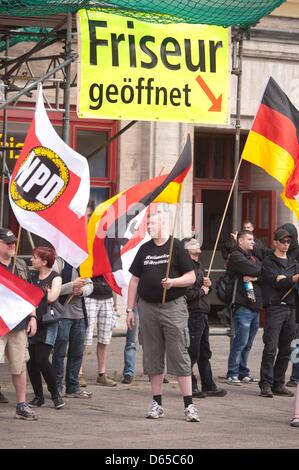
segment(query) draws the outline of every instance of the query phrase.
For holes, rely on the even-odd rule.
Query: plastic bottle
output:
[[[247,296],[248,299],[252,302],[256,302],[256,298],[255,297],[253,285],[251,281],[244,281],[244,286]]]

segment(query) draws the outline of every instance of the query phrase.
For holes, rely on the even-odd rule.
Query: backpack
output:
[[[220,276],[215,285],[215,289],[217,297],[220,301],[228,305],[232,302],[234,290],[235,282],[227,273],[221,276]]]

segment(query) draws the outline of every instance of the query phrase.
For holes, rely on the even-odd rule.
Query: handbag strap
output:
[[[236,297],[236,293],[237,289],[238,278],[236,278],[234,282],[233,292],[231,305],[233,306],[235,302]]]

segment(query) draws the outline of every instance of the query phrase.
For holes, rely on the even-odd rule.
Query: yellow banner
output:
[[[195,123],[228,123],[228,72],[229,32],[226,28],[205,25],[177,24],[154,24],[126,17],[95,10],[81,10],[78,14],[79,47],[80,55],[78,77],[78,103],[77,110],[79,117],[90,118],[102,118],[132,120],[173,121]]]

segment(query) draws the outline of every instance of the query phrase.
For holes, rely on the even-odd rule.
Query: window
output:
[[[235,138],[234,134],[208,134],[197,132],[195,133],[194,152],[194,179],[215,180],[232,180],[234,176],[234,156]],[[242,152],[246,139],[246,135],[241,135],[240,144],[240,153]],[[244,179],[244,172],[245,166],[241,166],[240,179]]]
[[[101,150],[98,149],[107,141],[108,137],[107,132],[103,132],[98,130],[78,129],[76,133],[76,147],[77,151],[88,159],[89,168],[91,178],[104,178],[108,177],[108,151],[106,146]]]

